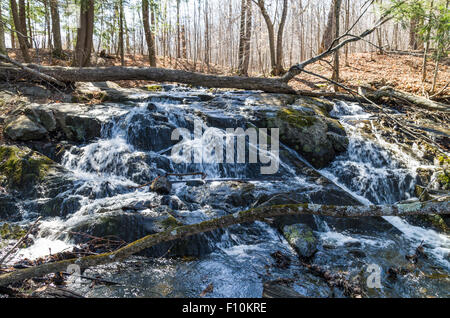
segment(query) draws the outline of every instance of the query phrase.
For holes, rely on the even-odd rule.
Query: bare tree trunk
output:
[[[180,0],[177,0],[177,5],[176,9],[177,11],[176,15],[177,13],[176,19],[177,17],[177,54],[176,56],[178,59],[181,58],[181,40],[180,21]]]
[[[60,18],[59,14],[58,1],[56,0],[50,0],[50,7],[52,24],[52,28],[54,52],[53,52],[56,56],[60,57],[62,54],[62,45],[60,27],[61,29],[60,22]]]
[[[283,2],[283,9],[281,18],[278,30],[277,41],[277,48],[276,67],[276,71],[273,75],[280,75],[284,73],[285,73],[283,66],[283,34],[286,21],[288,6],[288,2],[289,1],[285,0]]]
[[[335,18],[334,27],[335,33],[333,38],[337,39],[339,38],[340,30],[340,14],[341,0],[335,0],[334,5],[334,20]],[[334,51],[334,65],[333,69],[332,80],[336,82],[339,82],[339,50]],[[334,90],[338,92],[338,86],[334,84]],[[336,41],[335,45],[340,44],[338,43],[340,42]]]
[[[242,70],[244,75],[248,77],[248,72],[250,60],[250,55],[251,53],[250,48],[251,44],[252,24],[252,2],[251,0],[247,0],[246,25],[246,30],[244,48],[244,58]]]
[[[182,45],[182,57],[185,59],[187,59],[187,43],[185,26],[183,25],[181,29]]]
[[[22,54],[25,62],[30,64],[31,60],[31,59],[28,52],[28,46],[26,40],[26,33],[27,32],[23,33],[23,28],[21,24],[21,20],[20,20],[16,1],[14,0],[10,0],[11,12],[14,21],[15,29],[17,31],[17,36]]]
[[[77,41],[74,54],[73,66],[84,67],[90,65],[90,58],[92,49],[93,39],[94,17],[94,0],[81,0],[80,7],[80,26],[77,31]]]
[[[124,49],[124,24],[123,19],[124,21],[123,4],[123,0],[120,0],[119,3],[119,48],[121,60],[121,65],[123,66],[125,65],[125,61],[124,54],[125,54]]]
[[[6,55],[5,35],[4,33],[3,20],[1,4],[0,5],[0,54],[4,54]]]
[[[321,53],[327,50],[331,45],[336,35],[336,12],[339,12],[342,1],[343,0],[333,0],[328,16],[327,24],[325,29],[323,33],[322,40],[320,47],[319,53]]]
[[[25,0],[19,0],[18,15],[19,13],[20,26],[18,29],[23,35],[27,36],[28,34],[27,24],[26,15],[26,7]],[[27,37],[26,39],[25,37],[25,41],[26,43],[28,48],[32,47],[31,46],[30,42]]]
[[[411,50],[415,50],[418,48],[417,37],[417,26],[418,22],[416,18],[414,18],[410,20],[409,35],[409,47]]]
[[[426,34],[425,41],[425,48],[423,57],[422,74],[422,83],[424,83],[426,79],[427,73],[427,57],[429,49],[431,31],[431,27],[429,27]],[[428,22],[430,25],[432,21],[432,19],[434,2],[435,1],[431,0],[430,4],[430,8]]]
[[[149,53],[149,58],[150,66],[155,67],[156,67],[156,61],[155,46],[154,39],[152,34],[153,32],[150,27],[149,18],[149,0],[143,0],[142,3],[142,15],[143,25]]]
[[[32,30],[31,17],[30,0],[27,1],[26,12],[26,16],[28,20],[27,24],[28,26],[29,38],[28,45],[29,43],[29,48],[32,48],[33,46],[33,34]]]
[[[239,37],[238,58],[238,73],[239,75],[243,75],[243,71],[242,70],[243,66],[244,52],[245,30],[246,24],[246,0],[241,0],[241,7],[240,22]]]
[[[276,72],[277,66],[276,59],[274,26],[268,13],[265,7],[265,1],[263,0],[258,0],[258,5],[260,9],[266,24],[268,31],[269,42],[270,54],[270,58],[271,62],[272,72]]]

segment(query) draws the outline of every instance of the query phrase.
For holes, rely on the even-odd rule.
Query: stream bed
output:
[[[371,116],[358,105],[336,101],[330,115],[339,120],[349,139],[348,148],[324,168],[316,169],[293,149],[281,142],[279,151],[278,172],[272,175],[261,175],[261,163],[210,163],[179,163],[170,152],[176,143],[170,138],[173,130],[180,127],[192,132],[198,122],[203,128],[216,127],[212,135],[227,138],[226,128],[249,128],[257,122],[256,112],[273,110],[275,106],[260,100],[255,92],[218,91],[212,94],[207,90],[168,86],[162,93],[143,93],[130,102],[106,104],[98,111],[102,118],[101,137],[83,144],[72,144],[66,147],[60,161],[72,183],[59,194],[69,213],[43,218],[33,245],[20,251],[11,262],[24,258],[35,258],[69,249],[82,241],[73,232],[85,232],[97,236],[116,234],[128,242],[159,230],[167,218],[187,225],[266,204],[309,203],[337,205],[366,204],[391,204],[415,197],[416,170],[424,164],[403,153],[376,134],[372,140],[361,135],[357,125],[371,121]],[[76,278],[67,288],[89,297],[198,297],[207,286],[213,284],[213,290],[204,297],[262,297],[264,282],[283,278],[296,280],[292,289],[306,297],[345,297],[340,288],[333,288],[302,266],[297,254],[275,224],[254,222],[195,236],[185,241],[164,244],[125,261],[87,269],[83,275],[98,276],[120,284],[111,286],[91,286],[92,282]],[[450,241],[448,235],[432,229],[410,224],[407,220],[396,217],[347,219],[326,217],[301,216],[282,221],[287,224],[308,224],[317,239],[315,253],[309,261],[337,273],[344,273],[349,280],[359,280],[365,295],[372,297],[450,297]],[[206,179],[194,176],[174,178],[170,194],[162,195],[149,191],[148,187],[134,188],[167,173],[182,173],[205,172]],[[42,199],[23,200],[21,224],[32,222],[36,217],[34,209]],[[405,256],[413,254],[421,243],[428,257],[413,265]],[[379,269],[381,286],[370,289],[366,282],[371,274],[371,268]],[[202,135],[188,143],[194,152],[202,147],[210,137]],[[290,259],[289,266],[276,266],[273,254],[279,252]],[[389,273],[394,269],[408,269],[394,279]]]

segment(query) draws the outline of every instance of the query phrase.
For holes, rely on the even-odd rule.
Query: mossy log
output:
[[[197,234],[227,227],[232,225],[257,221],[264,221],[269,218],[290,215],[320,215],[338,217],[387,216],[425,215],[434,214],[448,214],[450,210],[450,197],[446,196],[426,202],[415,202],[395,205],[375,206],[339,206],[308,204],[297,204],[262,207],[239,212],[196,224],[181,226],[176,226],[162,232],[144,237],[112,252],[96,255],[59,261],[19,270],[0,275],[0,286],[6,286],[12,283],[52,273],[66,271],[69,265],[75,264],[84,269],[94,266],[122,260],[143,250],[161,243],[184,238]]]

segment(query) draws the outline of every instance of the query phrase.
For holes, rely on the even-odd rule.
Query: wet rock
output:
[[[289,107],[285,107],[277,111],[275,116],[271,116],[270,113],[266,113],[266,120],[259,124],[259,126],[266,125],[270,128],[280,128],[280,140],[303,156],[316,168],[322,168],[332,161],[338,153],[346,150],[348,145],[348,140],[342,129],[342,135],[337,134],[329,130],[329,126],[327,117],[316,115],[311,115],[309,111],[300,110]]]
[[[10,220],[8,221],[16,220],[20,218],[19,214],[18,216],[19,211],[18,207],[16,205],[16,200],[11,195],[0,193],[0,221]]]
[[[293,282],[285,279],[280,279],[278,280],[270,281],[264,283],[262,297],[265,298],[306,298],[305,296],[297,292],[293,287]]]
[[[127,242],[132,242],[147,235],[154,234],[173,229],[184,224],[178,219],[169,214],[170,210],[162,208],[150,211],[134,212],[126,212],[121,209],[102,212],[98,211],[89,218],[74,226],[70,231],[74,232],[86,233],[98,237],[114,236]],[[191,236],[185,239],[159,244],[144,251],[141,254],[151,257],[192,256],[199,256],[207,254],[213,250],[213,246],[210,241],[209,237],[215,233],[210,233]],[[82,236],[73,236],[73,239],[78,243],[86,241],[86,237]]]
[[[95,114],[88,114],[88,109],[84,106],[77,104],[60,104],[56,105],[51,105],[58,127],[64,134],[66,139],[70,141],[85,142],[101,136],[101,130],[102,126],[100,121]]]
[[[151,190],[158,193],[159,194],[169,194],[172,188],[171,182],[167,179],[167,177],[162,176],[158,178],[157,178],[152,182],[151,186]]]
[[[327,132],[327,137],[331,142],[336,153],[340,153],[346,151],[348,147],[349,143],[349,141],[347,137],[339,135],[335,133],[331,132]]]
[[[8,146],[4,145],[0,147],[0,187],[4,187],[10,191],[17,191],[20,195],[21,200],[28,198],[53,198],[65,191],[72,186],[73,176],[62,167],[47,157],[26,147]]]
[[[47,130],[41,125],[33,121],[28,117],[24,115],[21,115],[16,118],[12,119],[6,126],[4,129],[5,136],[6,135],[13,140],[18,141],[39,140],[44,138],[47,134]]]
[[[154,120],[158,118],[150,118],[142,114],[136,114],[131,121],[133,124],[128,127],[128,140],[132,145],[141,150],[148,151],[159,151],[171,147],[178,142],[171,139],[172,133],[176,127],[166,122]]]
[[[316,236],[310,227],[306,225],[302,224],[285,225],[282,230],[284,236],[289,243],[296,251],[300,257],[305,258],[309,258],[313,256],[317,250],[317,246],[319,242]]]
[[[54,162],[48,158],[26,147],[8,146],[4,145],[0,147],[0,185],[13,190],[22,190],[26,192],[32,191],[35,184],[43,180],[47,175],[54,164]]]

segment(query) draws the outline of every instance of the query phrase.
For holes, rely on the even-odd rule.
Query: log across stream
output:
[[[335,272],[348,272],[349,278],[359,276],[364,283],[368,266],[375,265],[382,269],[383,289],[362,287],[367,296],[445,296],[447,280],[433,277],[447,277],[450,270],[448,255],[450,247],[447,235],[428,228],[412,225],[402,218],[348,217],[371,209],[361,204],[382,205],[386,208],[370,208],[381,215],[389,213],[386,207],[414,196],[416,169],[422,164],[411,160],[407,161],[384,144],[360,135],[355,120],[367,121],[369,117],[356,104],[336,103],[332,113],[341,120],[350,139],[349,149],[336,158],[330,166],[318,170],[313,168],[293,148],[280,145],[280,170],[273,178],[261,179],[259,165],[243,164],[175,164],[170,155],[171,139],[164,139],[166,128],[191,128],[194,119],[202,120],[206,125],[219,127],[218,134],[232,124],[246,125],[251,119],[255,110],[274,111],[274,106],[257,99],[258,93],[241,91],[218,92],[209,100],[193,97],[205,95],[205,91],[171,86],[165,92],[144,94],[138,101],[110,104],[101,109],[103,118],[101,138],[66,147],[60,161],[66,172],[65,178],[73,183],[65,184],[63,198],[67,214],[49,216],[40,222],[38,234],[32,246],[22,250],[11,262],[48,254],[48,247],[56,254],[81,242],[74,232],[86,232],[96,236],[115,234],[130,242],[151,233],[160,233],[107,256],[109,265],[98,255],[77,263],[88,268],[83,275],[92,276],[99,274],[105,279],[120,283],[116,286],[98,286],[92,290],[83,280],[71,283],[68,288],[87,296],[160,296],[167,297],[186,296],[197,297],[209,284],[214,285],[211,297],[261,297],[264,282],[278,278],[298,278],[293,288],[305,297],[339,296],[339,291],[332,291],[325,281],[307,270],[298,259],[298,252],[287,243],[285,225],[306,224],[312,231],[310,239],[314,241],[312,263]],[[217,181],[174,183],[170,195],[160,195],[145,188],[129,189],[166,173],[183,173],[201,171]],[[385,274],[391,268],[408,268],[412,265],[405,256],[413,253],[422,242],[428,258],[421,260],[410,272],[392,281]],[[422,206],[416,203],[389,210],[407,213],[428,209],[433,213],[446,212],[449,203],[435,205],[431,202]],[[28,212],[29,222],[33,221],[33,210],[46,201],[42,199],[22,205]],[[290,260],[289,266],[279,266],[273,256],[279,252]],[[146,250],[138,256],[127,256],[160,240],[164,243]],[[27,269],[0,278],[19,276],[30,277],[32,269]],[[286,212],[305,214],[295,218],[274,218]],[[39,269],[61,270],[60,263],[51,263]],[[184,239],[183,233],[195,228],[199,231]],[[419,284],[409,278],[416,273],[421,276]],[[230,227],[199,234],[222,225]],[[200,146],[204,140],[193,140],[192,146]],[[330,212],[320,217],[319,209]],[[156,136],[164,142],[155,145]],[[239,182],[220,179],[244,179]],[[352,208],[338,206],[360,205]],[[73,262],[68,260],[63,267]]]

